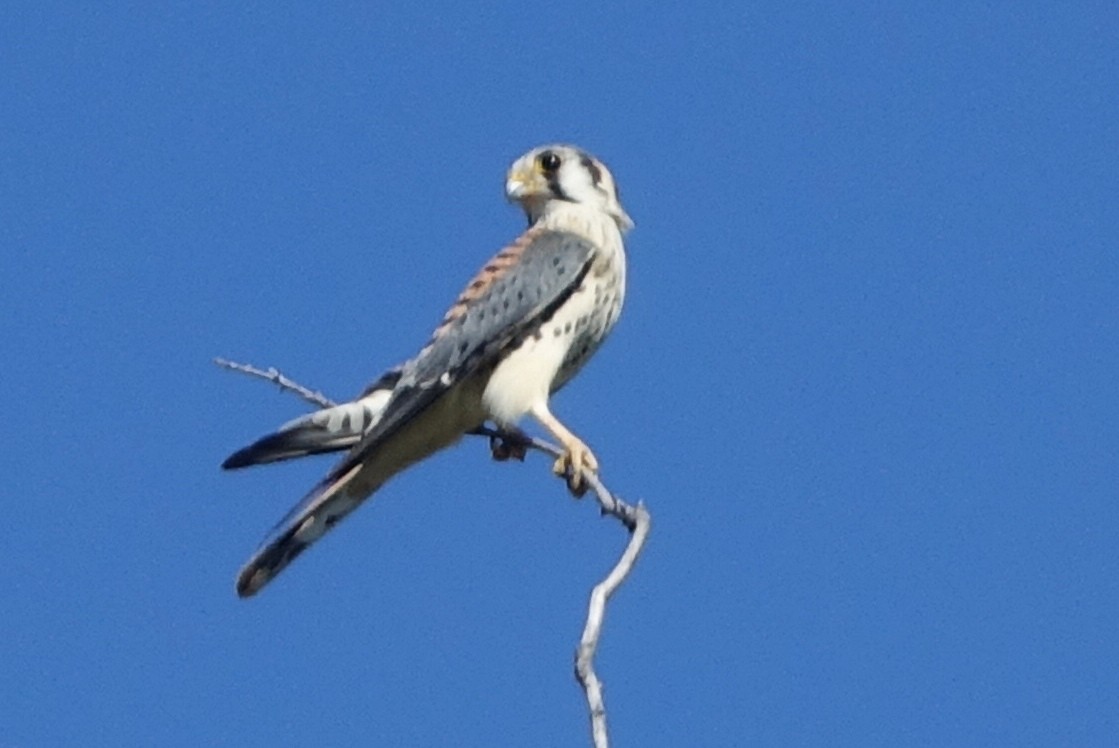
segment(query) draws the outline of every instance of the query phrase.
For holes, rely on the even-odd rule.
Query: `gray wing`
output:
[[[595,249],[586,239],[563,232],[530,229],[517,242],[498,253],[476,276],[452,306],[426,346],[402,368],[400,376],[383,411],[349,454],[277,524],[255,555],[245,565],[238,576],[237,589],[240,596],[251,596],[366,498],[344,490],[372,454],[445,393],[474,374],[496,364],[506,349],[545,321],[578,289],[592,265]]]
[[[596,248],[589,241],[571,233],[546,230],[529,230],[520,240],[496,255],[474,278],[447,313],[428,344],[413,360],[405,364],[401,378],[376,429],[368,434],[358,452],[395,428],[440,395],[475,372],[496,364],[504,352],[524,335],[532,332],[552,315],[579,287],[590,269]]]

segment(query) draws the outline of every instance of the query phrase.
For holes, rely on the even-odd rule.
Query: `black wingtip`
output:
[[[341,451],[351,448],[360,438],[360,432],[332,435],[316,428],[294,428],[263,437],[252,444],[236,451],[223,462],[221,468],[228,470],[273,463],[307,456]]]
[[[241,571],[236,582],[236,591],[239,598],[243,599],[247,599],[255,595],[267,582],[268,578],[263,569],[255,568],[250,566]]]
[[[288,565],[306,550],[310,544],[295,539],[296,529],[290,528],[279,537],[258,551],[241,569],[236,580],[236,590],[238,597],[243,599],[252,597],[271,581]]]
[[[251,458],[252,450],[248,448],[239,450],[225,459],[221,464],[222,470],[232,470],[247,467],[255,464]]]
[[[221,467],[226,470],[237,469],[276,462],[315,453],[315,449],[303,444],[298,438],[298,432],[279,432],[261,438],[251,444],[236,451],[223,462]]]

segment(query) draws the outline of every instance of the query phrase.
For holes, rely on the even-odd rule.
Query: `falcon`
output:
[[[620,204],[615,180],[601,161],[571,145],[547,145],[531,150],[511,164],[504,190],[509,200],[521,205],[529,227],[480,270],[451,306],[425,346],[413,358],[383,374],[352,401],[297,418],[227,458],[221,467],[234,469],[322,453],[347,451],[342,460],[276,525],[237,576],[236,590],[241,597],[252,596],[392,477],[490,421],[503,431],[515,433],[520,418],[529,414],[563,447],[554,472],[565,476],[573,493],[583,490],[583,472],[598,470],[598,461],[586,444],[550,412],[549,396],[568,382],[597,350],[619,318],[625,292],[624,234],[634,225]],[[494,457],[509,456],[497,444]]]

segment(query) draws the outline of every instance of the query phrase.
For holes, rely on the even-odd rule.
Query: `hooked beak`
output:
[[[547,186],[539,167],[534,163],[532,167],[513,170],[508,174],[505,189],[507,199],[511,201],[522,201],[545,190]]]

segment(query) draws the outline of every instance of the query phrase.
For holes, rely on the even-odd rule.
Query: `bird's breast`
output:
[[[586,237],[599,247],[591,267],[576,290],[555,310],[554,314],[516,342],[494,369],[485,388],[483,402],[491,419],[502,425],[513,425],[536,404],[546,402],[549,395],[572,379],[603,342],[619,317],[625,294],[625,258],[621,237],[612,219],[606,222],[599,220],[581,223],[559,222],[546,228],[569,231]]]
[[[583,283],[556,311],[553,316],[521,339],[494,369],[485,390],[483,401],[491,419],[500,424],[513,425],[537,403],[546,402],[548,396],[572,378],[600,346],[619,316],[624,294],[623,284],[616,273],[601,275],[588,273]]]
[[[572,298],[571,314],[562,319],[553,319],[548,325],[551,335],[566,338],[566,352],[551,388],[557,390],[573,377],[591,357],[606,338],[618,319],[624,299],[624,275],[612,269],[600,275],[590,274],[583,286]]]

